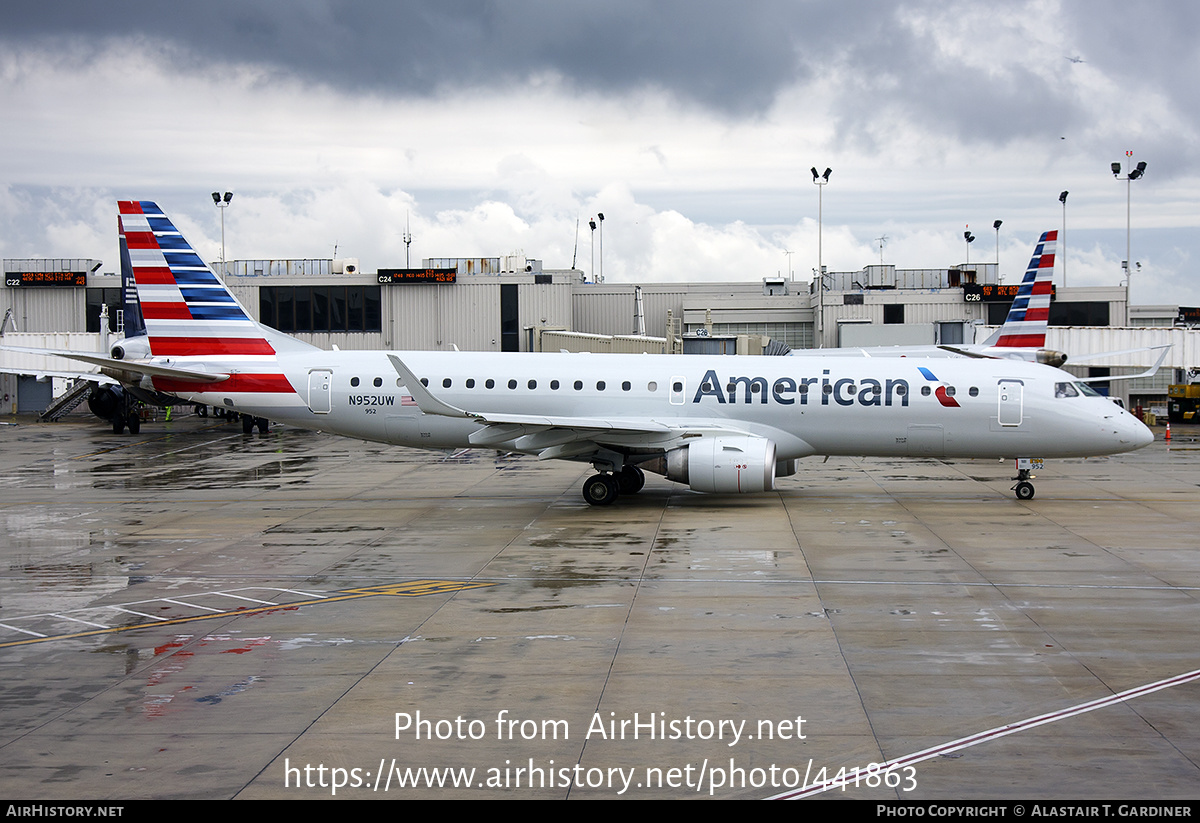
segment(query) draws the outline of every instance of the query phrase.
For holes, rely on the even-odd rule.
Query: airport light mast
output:
[[[1139,161],[1135,167],[1129,169],[1124,177],[1120,177],[1121,167],[1120,162],[1112,162],[1111,169],[1115,179],[1127,181],[1127,238],[1126,257],[1122,265],[1125,272],[1126,290],[1125,326],[1129,326],[1130,309],[1129,304],[1132,268],[1131,267],[1131,181],[1142,178],[1148,164],[1144,161]],[[1126,156],[1132,159],[1133,151],[1126,151]]]
[[[1058,246],[1060,258],[1062,262],[1063,286],[1066,287],[1067,282],[1066,275],[1066,247],[1065,243],[1066,231],[1066,203],[1069,192],[1065,190],[1059,194],[1059,200],[1062,204],[1063,213],[1062,224],[1062,232],[1060,237]]]
[[[817,275],[818,311],[817,322],[818,348],[823,348],[823,295],[825,268],[823,264],[823,188],[829,181],[832,169],[827,167],[822,175],[817,170],[815,166],[811,168],[813,183],[818,186],[819,196],[818,221],[818,260]]]
[[[213,191],[211,195],[215,206],[219,208],[221,216],[221,260],[222,280],[224,281],[228,274],[226,268],[224,216],[224,211],[228,207],[233,196],[232,192],[227,191],[223,194]]]
[[[605,218],[603,212],[598,212],[597,217],[599,224],[600,241],[599,254],[599,278],[597,282],[604,283],[604,277],[603,268],[604,264],[603,237],[603,226]]]
[[[597,282],[596,278],[595,263],[595,235],[597,227],[596,220],[593,218],[588,220],[591,231],[591,259],[590,263],[592,280],[593,284]]]

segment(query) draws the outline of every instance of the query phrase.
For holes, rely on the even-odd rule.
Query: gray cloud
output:
[[[1091,108],[1077,83],[1084,72],[1100,75],[1118,95],[1129,95],[1129,115],[1148,119],[1139,106],[1150,92],[1165,101],[1168,112],[1196,131],[1200,95],[1191,79],[1200,67],[1194,40],[1200,28],[1200,9],[1190,4],[1152,0],[1133,10],[1115,0],[1060,5],[966,2],[948,6],[934,0],[823,2],[768,0],[735,4],[713,0],[619,1],[605,2],[518,0],[411,0],[407,2],[211,0],[202,4],[148,4],[131,0],[78,0],[45,4],[5,4],[0,10],[0,41],[17,48],[70,41],[63,58],[98,53],[128,39],[166,52],[175,71],[206,71],[236,63],[353,93],[398,97],[431,97],[461,89],[502,89],[548,75],[577,92],[611,95],[657,88],[684,102],[739,119],[765,114],[783,91],[836,77],[838,139],[870,143],[883,123],[908,123],[962,140],[1001,144],[1014,138],[1059,138],[1096,130]],[[963,20],[963,47],[990,59],[965,61],[941,52],[929,30],[907,25],[915,17],[952,30]],[[1078,65],[1066,62],[1067,51],[1088,61]],[[1104,123],[1101,131],[1117,130],[1120,124]]]
[[[257,64],[346,90],[394,95],[428,95],[459,87],[485,87],[524,82],[540,73],[554,73],[577,89],[606,93],[658,86],[705,107],[741,114],[764,110],[782,85],[795,79],[796,65],[788,20],[797,16],[796,6],[783,2],[741,5],[681,1],[648,4],[627,0],[606,3],[461,0],[415,0],[406,3],[333,0],[306,2],[213,0],[202,4],[166,5],[118,0],[112,3],[64,2],[38,8],[7,4],[0,12],[1,37],[13,44],[73,37],[75,48],[94,49],[100,42],[129,36],[176,49],[196,68],[232,62]]]

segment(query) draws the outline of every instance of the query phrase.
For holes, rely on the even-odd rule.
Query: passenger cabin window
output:
[[[373,385],[378,388],[383,385],[383,381],[381,377],[376,377],[373,381]],[[425,382],[427,381],[422,381]]]
[[[357,387],[360,383],[360,379],[357,377],[352,377],[350,380],[350,385],[353,387]]]

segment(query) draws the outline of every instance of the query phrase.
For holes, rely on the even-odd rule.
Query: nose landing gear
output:
[[[1017,498],[1022,501],[1031,500],[1035,494],[1035,489],[1030,480],[1035,476],[1031,473],[1033,469],[1042,467],[1042,459],[1017,459],[1017,476],[1011,479],[1018,481],[1012,488]]]

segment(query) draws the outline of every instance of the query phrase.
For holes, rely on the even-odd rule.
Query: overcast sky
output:
[[[604,212],[604,273],[609,281],[755,280],[789,271],[807,281],[818,262],[818,192],[808,168],[834,169],[823,195],[823,262],[832,271],[858,271],[882,259],[903,268],[943,268],[966,260],[964,229],[976,234],[971,260],[994,260],[998,218],[1001,268],[1007,283],[1019,278],[1038,233],[1063,224],[1059,192],[1067,189],[1066,285],[1119,285],[1126,240],[1126,183],[1114,180],[1109,163],[1147,162],[1146,176],[1132,183],[1133,302],[1200,305],[1200,279],[1194,269],[1200,231],[1200,4],[1169,2],[835,2],[568,2],[449,0],[374,2],[208,0],[193,4],[50,2],[0,4],[0,257],[96,257],[116,271],[115,199],[157,199],[209,260],[219,258],[220,224],[209,191],[235,192],[225,220],[228,257],[357,257],[365,270],[404,265],[406,219],[413,235],[411,257],[498,256],[520,250],[551,268],[591,268],[590,216]]]

